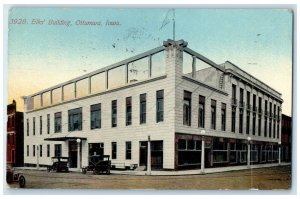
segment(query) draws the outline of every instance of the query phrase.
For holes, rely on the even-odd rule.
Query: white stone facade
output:
[[[140,165],[140,141],[147,141],[149,135],[152,141],[163,141],[163,169],[177,169],[175,138],[176,133],[191,135],[200,135],[201,130],[205,130],[205,136],[247,140],[248,136],[255,141],[261,141],[277,144],[281,138],[281,128],[279,132],[279,136],[269,137],[269,130],[267,130],[268,137],[264,137],[264,112],[262,116],[261,135],[258,137],[258,121],[256,116],[255,135],[252,134],[253,111],[250,111],[250,133],[246,134],[246,107],[244,111],[244,119],[243,132],[239,134],[239,107],[236,108],[237,112],[235,133],[231,131],[232,94],[232,84],[236,84],[236,97],[239,101],[240,88],[244,88],[244,102],[247,98],[247,91],[250,91],[250,104],[253,104],[253,94],[257,95],[256,104],[258,108],[258,97],[262,98],[262,110],[267,99],[269,111],[269,102],[272,102],[272,106],[281,107],[281,94],[241,70],[229,62],[218,66],[216,74],[222,75],[223,80],[219,80],[220,76],[211,78],[218,81],[215,86],[207,85],[189,75],[182,74],[183,53],[187,48],[185,41],[169,41],[164,43],[163,49],[165,53],[165,73],[144,80],[131,83],[127,83],[123,86],[115,89],[107,89],[103,92],[96,94],[91,94],[82,98],[78,98],[58,104],[36,109],[28,108],[32,104],[31,97],[37,94],[27,96],[24,101],[26,109],[24,115],[24,163],[28,165],[51,165],[51,159],[54,155],[54,144],[62,144],[62,156],[69,156],[69,138],[62,141],[48,141],[44,139],[59,137],[86,138],[81,141],[81,167],[88,165],[89,143],[104,143],[104,154],[112,156],[112,141],[117,143],[117,158],[112,160],[112,165],[117,165],[129,166],[133,164]],[[82,107],[82,130],[68,132],[68,110]],[[191,107],[191,126],[183,125],[183,95],[184,91],[192,92]],[[101,128],[90,130],[90,106],[101,102]],[[161,123],[156,121],[156,92],[160,90],[164,90],[164,119]],[[206,96],[205,113],[205,128],[198,128],[198,117],[199,95]],[[146,93],[147,99],[146,124],[140,124],[140,95]],[[126,127],[126,97],[132,97],[132,124]],[[62,113],[62,133],[54,133],[54,115],[57,111]],[[216,100],[216,130],[210,128],[211,121],[210,106],[211,99]],[[111,127],[111,106],[112,100],[117,100],[117,127]],[[226,131],[221,131],[221,103],[226,103]],[[125,159],[127,141],[131,141],[131,159]],[[33,157],[33,145],[37,146],[42,145],[42,157],[36,147]],[[47,134],[47,117],[50,113],[50,132]],[[42,132],[40,135],[40,116],[42,116]],[[33,135],[33,120],[35,116],[35,135]],[[50,144],[50,153],[47,157],[47,144]],[[203,58],[200,54],[193,54],[194,57]],[[150,56],[154,51],[145,54],[142,56]],[[29,128],[27,131],[27,120],[29,120]],[[29,154],[27,154],[27,146],[29,146]],[[223,86],[218,86],[219,82]],[[206,57],[203,61],[207,61]]]

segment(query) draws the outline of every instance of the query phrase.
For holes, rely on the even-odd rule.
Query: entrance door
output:
[[[139,165],[142,166],[147,166],[147,152],[148,150],[147,141],[142,141],[144,142],[140,142],[140,161]]]
[[[77,150],[77,142],[75,141],[69,141],[69,162],[70,168],[77,168],[77,155],[78,157]]]

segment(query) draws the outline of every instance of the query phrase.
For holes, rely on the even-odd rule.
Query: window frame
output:
[[[145,92],[144,94],[140,94],[140,124],[145,124],[147,121],[147,95]],[[144,107],[144,112],[143,110]]]
[[[159,90],[157,91],[156,92],[156,121],[157,123],[165,121],[164,120],[164,90]]]
[[[101,129],[101,114],[102,116],[101,111],[101,103],[96,103],[98,104],[94,104],[90,106],[90,129],[92,130],[97,129]],[[98,121],[97,119],[97,115],[99,116]]]

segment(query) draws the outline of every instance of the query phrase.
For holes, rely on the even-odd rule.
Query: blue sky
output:
[[[20,96],[29,95],[40,90],[103,67],[158,46],[165,40],[172,37],[172,27],[171,23],[160,29],[168,9],[130,9],[78,8],[14,8],[10,11],[9,19],[26,19],[28,24],[21,25],[9,24],[8,55],[8,103],[14,98],[21,104]],[[283,94],[283,113],[291,115],[292,53],[292,14],[289,10],[275,9],[176,9],[176,39],[184,39],[189,43],[189,47],[219,64],[229,60]],[[35,25],[30,24],[32,19],[45,19],[47,24],[49,19],[60,20],[71,20],[72,26],[68,26]],[[101,21],[103,26],[75,26],[76,20]],[[104,26],[107,20],[120,22],[121,26]]]

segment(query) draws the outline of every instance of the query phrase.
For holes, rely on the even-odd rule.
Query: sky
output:
[[[116,8],[112,9],[104,8],[80,8],[76,7],[62,8],[19,8],[10,8],[8,20],[8,37],[7,94],[7,103],[11,103],[14,98],[17,102],[18,110],[23,112],[23,102],[20,96],[26,96],[60,83],[117,62],[162,45],[164,41],[173,37],[172,22],[161,28],[162,24],[168,13],[168,9],[132,9],[128,8],[124,9]],[[218,64],[223,63],[228,60],[281,93],[284,101],[283,114],[291,115],[292,95],[292,47],[293,43],[292,32],[292,12],[284,9],[183,9],[177,8],[175,12],[176,30],[176,40],[183,39],[188,42],[188,47],[201,54]],[[78,20],[101,22],[102,26],[91,26],[75,25]],[[58,25],[48,25],[49,20],[62,20],[71,22],[72,26]],[[33,20],[45,20],[43,24],[32,24]],[[118,23],[120,25],[107,26],[106,21]],[[26,24],[14,24],[18,20]]]

